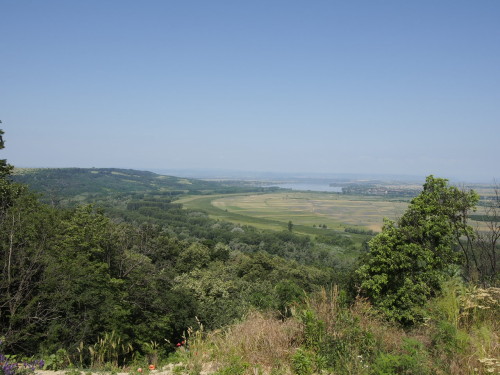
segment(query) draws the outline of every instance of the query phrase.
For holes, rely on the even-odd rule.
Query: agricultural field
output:
[[[394,220],[401,215],[409,204],[402,200],[385,200],[379,197],[353,196],[338,194],[310,192],[292,192],[288,191],[264,194],[245,194],[205,197],[187,197],[179,201],[187,208],[194,209],[202,209],[208,212],[212,217],[256,226],[266,229],[282,229],[291,220],[298,231],[302,232],[304,227],[317,228],[325,226],[331,229],[343,231],[347,227],[355,227],[377,231],[381,229],[384,216]]]
[[[294,192],[288,191],[262,194],[233,194],[206,196],[189,196],[181,198],[178,202],[183,204],[185,208],[202,210],[207,212],[212,218],[229,221],[243,225],[251,225],[261,229],[282,230],[287,227],[287,222],[292,221],[296,232],[307,234],[319,234],[323,225],[332,230],[342,231],[346,228],[356,228],[370,230],[377,232],[381,230],[384,217],[394,220],[400,217],[407,207],[410,198],[396,198],[392,199],[376,196],[349,195],[330,193],[308,192]],[[471,220],[471,224],[475,228],[485,229],[485,222]],[[484,214],[484,206],[479,206],[475,214]]]

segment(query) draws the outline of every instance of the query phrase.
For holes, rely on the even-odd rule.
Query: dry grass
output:
[[[258,312],[251,312],[243,322],[235,325],[226,330],[223,335],[219,335],[214,341],[217,345],[220,354],[225,358],[235,355],[241,357],[244,361],[254,365],[260,365],[266,368],[275,367],[281,363],[287,363],[294,352],[301,342],[302,328],[298,321],[294,319],[281,320],[270,314],[265,314]]]
[[[500,292],[498,288],[480,289],[457,284],[449,284],[450,291],[430,302],[433,307],[430,320],[418,327],[408,330],[386,320],[364,299],[359,298],[350,304],[343,302],[342,294],[338,288],[324,289],[308,298],[294,310],[291,318],[284,320],[272,313],[250,312],[243,321],[219,331],[204,333],[202,326],[196,331],[191,331],[188,339],[190,351],[186,351],[185,362],[190,373],[250,374],[293,374],[292,369],[299,353],[308,353],[313,361],[321,360],[321,355],[334,356],[324,359],[334,366],[326,368],[340,374],[368,374],[383,355],[406,364],[410,355],[416,365],[421,367],[422,373],[451,374],[459,375],[500,373],[499,316]],[[418,367],[408,373],[420,374]]]
[[[379,349],[388,352],[398,352],[401,347],[401,343],[402,339],[408,337],[407,333],[400,327],[396,324],[388,321],[378,312],[373,307],[366,299],[359,297],[348,307],[342,306],[339,287],[335,286],[330,290],[322,289],[319,293],[311,297],[308,301],[309,306],[316,312],[318,319],[325,323],[327,334],[338,339],[342,339],[345,334],[346,328],[352,320],[360,329],[373,335]],[[340,313],[349,319],[341,318]]]
[[[204,334],[202,326],[196,331],[190,331],[188,339],[190,350],[186,360],[188,369],[195,374],[197,371],[211,373],[231,365],[235,360],[240,363],[248,364],[246,374],[254,374],[257,368],[263,373],[269,373],[272,369],[286,367],[291,361],[291,357],[301,344],[303,331],[300,323],[294,319],[281,320],[277,318],[275,314],[251,311],[242,322],[228,327],[223,330],[219,330]],[[288,373],[288,368],[283,369]]]
[[[470,347],[469,351],[470,363],[469,367],[473,370],[477,368],[482,369],[484,373],[500,373],[500,345],[499,341],[500,331],[500,288],[495,288],[491,287],[486,289],[478,288],[470,288],[468,292],[462,297],[461,301],[462,307],[460,317],[460,324],[468,331],[470,338]]]
[[[500,373],[500,346],[499,342],[500,322],[500,288],[490,288],[484,289],[473,286],[469,286],[452,281],[445,284],[442,295],[432,302],[435,310],[435,316],[439,321],[431,321],[430,325],[424,333],[426,337],[440,337],[439,342],[434,343],[435,356],[447,366],[450,373],[459,375],[464,374],[479,374]],[[442,322],[447,322],[452,329],[443,330]]]

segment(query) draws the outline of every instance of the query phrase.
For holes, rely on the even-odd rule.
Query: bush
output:
[[[246,370],[250,367],[249,363],[243,361],[240,357],[235,356],[231,358],[230,359],[229,364],[215,372],[214,375],[244,375]]]
[[[427,360],[427,356],[422,344],[416,340],[410,339],[405,339],[403,346],[403,353],[399,354],[392,354],[380,353],[378,357],[375,360],[371,368],[371,373],[379,375],[424,375],[431,374],[426,364]]]
[[[292,358],[292,364],[294,372],[298,375],[309,375],[313,374],[314,370],[314,354],[311,352],[304,349],[299,348],[295,353]]]

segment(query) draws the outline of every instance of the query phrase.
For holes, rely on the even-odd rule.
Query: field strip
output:
[[[260,229],[280,231],[287,229],[288,221],[297,217],[290,214],[280,213],[284,216],[282,220],[280,215],[269,213],[270,218],[260,216],[258,217],[233,212],[229,209],[223,209],[216,206],[212,202],[217,199],[226,198],[228,195],[214,195],[201,197],[195,196],[188,197],[181,200],[175,201],[183,204],[186,209],[196,209],[205,211],[212,218],[231,222],[240,225],[250,225]],[[316,236],[317,235],[325,234],[325,230],[318,227],[308,226],[294,223],[294,232],[299,233]],[[238,194],[230,196],[232,198],[237,196],[244,197],[249,196],[247,194]],[[329,225],[329,228],[340,230],[344,229],[338,226],[334,227]]]

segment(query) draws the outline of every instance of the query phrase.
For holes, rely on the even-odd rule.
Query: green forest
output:
[[[206,212],[186,209],[176,200],[187,195],[250,193],[263,194],[277,189],[257,187],[241,182],[216,182],[157,175],[151,172],[116,169],[79,168],[17,170],[2,158],[0,168],[0,375],[29,374],[35,363],[49,370],[63,370],[72,375],[89,372],[135,372],[163,371],[174,374],[298,374],[479,374],[500,373],[500,278],[499,273],[500,195],[483,203],[476,192],[451,186],[446,179],[428,176],[421,191],[413,196],[405,213],[395,221],[386,220],[380,233],[356,228],[341,232],[318,229],[310,235],[294,233],[292,221],[280,231],[269,231],[210,218]],[[487,206],[480,218],[488,230],[477,231],[468,223],[478,204]]]

